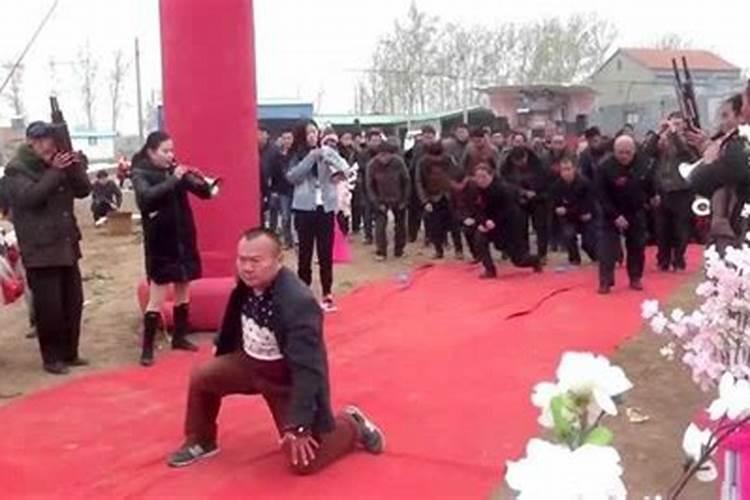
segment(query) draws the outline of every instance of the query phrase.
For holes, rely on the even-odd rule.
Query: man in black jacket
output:
[[[632,137],[623,134],[614,142],[614,155],[601,164],[596,175],[597,196],[602,209],[599,242],[599,294],[608,294],[615,283],[614,269],[619,251],[621,235],[624,235],[627,254],[626,261],[631,290],[643,290],[642,281],[645,261],[646,233],[646,210],[649,203],[655,200],[653,182],[644,157],[637,153],[637,146]]]
[[[366,168],[367,175],[366,187],[369,200],[375,211],[375,223],[376,259],[383,262],[387,257],[387,240],[386,229],[389,211],[393,213],[395,228],[395,243],[394,256],[398,258],[403,256],[406,239],[406,208],[410,198],[411,182],[408,171],[404,162],[398,154],[398,147],[389,143],[383,143],[380,148],[378,153]]]
[[[537,253],[540,259],[544,262],[547,256],[551,214],[549,202],[549,192],[550,176],[539,157],[529,148],[522,146],[516,146],[511,151],[501,169],[501,177],[507,182],[517,187],[521,194],[521,204],[523,212],[524,231],[528,241],[529,227],[530,222],[536,235]]]
[[[331,410],[327,357],[323,333],[323,315],[318,303],[306,285],[299,280],[293,272],[283,266],[280,241],[274,233],[259,228],[245,232],[238,245],[237,268],[239,276],[238,284],[231,294],[216,342],[216,357],[196,368],[192,373],[188,397],[184,445],[169,457],[168,464],[173,467],[181,467],[218,453],[216,420],[223,397],[234,394],[261,395],[267,403],[281,437],[280,444],[293,472],[297,474],[312,474],[355,449],[358,444],[373,454],[381,453],[384,446],[383,434],[358,408],[350,407],[336,417]]]
[[[599,165],[605,157],[607,152],[606,141],[602,135],[598,127],[590,127],[585,131],[584,135],[588,146],[582,151],[579,160],[579,172],[591,182],[595,182],[595,176]]]
[[[101,170],[96,173],[96,181],[93,183],[91,197],[91,209],[94,222],[98,221],[110,213],[119,209],[122,203],[122,194],[116,182],[109,178],[108,171]]]
[[[269,160],[270,193],[269,204],[269,228],[276,233],[279,223],[279,214],[281,218],[281,231],[286,249],[291,249],[294,245],[294,241],[292,229],[292,202],[294,187],[286,178],[291,158],[290,151],[293,140],[292,129],[287,129],[282,132],[280,139],[280,147],[274,151]]]
[[[367,167],[374,157],[377,155],[379,148],[383,141],[383,135],[380,129],[373,128],[368,130],[366,147],[360,151],[357,160],[359,168],[354,197],[359,204],[362,214],[362,219],[364,235],[364,245],[370,245],[373,243],[373,233],[374,209],[367,195],[366,185],[367,173]]]
[[[698,153],[687,144],[684,135],[685,123],[680,112],[671,114],[663,125],[658,138],[650,142],[655,142],[655,150],[647,152],[654,155],[654,168],[655,188],[659,196],[655,212],[655,225],[658,248],[657,262],[661,271],[667,271],[671,268],[678,271],[687,269],[685,255],[691,232],[692,211],[691,207],[695,197],[688,183],[679,172],[679,165],[683,163],[692,163],[698,159]]]
[[[45,371],[54,374],[66,374],[69,366],[81,366],[87,364],[78,354],[83,298],[82,284],[78,262],[81,257],[80,244],[81,236],[74,213],[74,199],[87,197],[92,188],[86,172],[86,159],[78,153],[60,152],[56,146],[53,127],[43,122],[33,122],[27,129],[27,142],[21,146],[5,170],[13,220],[23,261],[27,271],[27,281],[32,292],[38,338]]]
[[[584,177],[577,172],[572,158],[565,157],[559,161],[560,176],[554,183],[551,190],[554,215],[559,225],[562,242],[567,250],[569,262],[574,265],[581,265],[581,258],[578,239],[578,235],[581,234],[581,245],[588,256],[592,261],[596,261],[596,239],[593,219],[594,209],[594,195],[592,184]]]
[[[514,266],[534,268],[535,272],[542,272],[542,262],[538,256],[530,255],[526,238],[524,234],[523,214],[518,202],[519,193],[517,188],[499,179],[493,167],[486,163],[481,163],[474,167],[473,181],[477,187],[473,214],[468,213],[463,222],[465,227],[470,228],[469,234],[473,234],[473,247],[484,267],[484,272],[479,278],[490,279],[497,277],[496,268],[491,255],[490,244],[507,254]]]

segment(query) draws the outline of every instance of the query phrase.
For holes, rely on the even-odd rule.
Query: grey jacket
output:
[[[319,183],[322,194],[322,205],[325,212],[336,212],[338,205],[336,184],[331,177],[336,173],[346,174],[349,168],[348,163],[333,149],[325,146],[316,150],[312,150],[303,158],[293,158],[286,176],[288,181],[294,185],[294,191],[292,207],[294,210],[307,211],[315,211],[318,206],[316,199],[316,187]]]
[[[25,267],[30,269],[50,267],[75,266],[81,255],[79,244],[81,237],[74,213],[74,198],[85,198],[91,192],[91,184],[86,172],[86,164],[68,167],[64,172],[50,167],[26,145],[22,145],[5,170],[10,194],[11,213]]]

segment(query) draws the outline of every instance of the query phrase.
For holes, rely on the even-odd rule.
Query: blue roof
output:
[[[313,114],[313,104],[309,103],[276,103],[272,104],[258,104],[258,119],[297,119],[312,118]]]

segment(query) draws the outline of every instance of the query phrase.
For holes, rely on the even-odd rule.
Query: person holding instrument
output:
[[[6,185],[13,222],[26,271],[28,284],[32,292],[38,338],[45,372],[57,375],[68,373],[70,367],[82,366],[88,364],[78,354],[83,298],[82,282],[78,262],[81,257],[80,243],[81,235],[74,213],[74,199],[88,196],[92,188],[86,172],[87,164],[84,156],[79,153],[61,150],[56,142],[54,126],[44,122],[32,122],[27,129],[25,142],[5,169]]]
[[[187,340],[189,311],[189,283],[201,277],[201,263],[197,245],[197,234],[192,212],[188,199],[189,192],[203,199],[212,198],[212,185],[206,179],[175,161],[173,141],[167,133],[158,131],[150,134],[141,150],[134,156],[132,162],[133,168],[132,179],[137,204],[142,216],[146,272],[149,283],[149,299],[143,321],[143,341],[140,361],[143,366],[151,366],[154,361],[154,341],[161,317],[161,311],[170,283],[174,288],[174,333],[172,337],[172,349],[196,351],[197,347]]]
[[[750,145],[747,138],[741,136],[739,129],[740,125],[749,121],[750,113],[740,93],[725,101],[720,108],[720,134],[711,139],[701,130],[690,130],[686,132],[688,142],[702,152],[702,160],[691,172],[688,179],[692,187],[698,194],[711,200],[711,220],[709,234],[709,244],[716,245],[718,251],[722,252],[729,246],[742,245],[747,227],[746,219],[742,217],[743,208],[750,199],[750,170],[748,166],[750,158]]]

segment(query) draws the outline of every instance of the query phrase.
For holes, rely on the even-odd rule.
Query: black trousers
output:
[[[309,286],[312,282],[312,266],[313,248],[316,248],[320,271],[320,280],[324,297],[331,293],[333,281],[333,249],[335,216],[333,212],[325,212],[321,206],[315,211],[295,211],[295,222],[297,229],[299,242],[298,261],[298,277]]]
[[[26,269],[28,284],[32,292],[37,334],[42,358],[45,364],[74,361],[78,356],[83,300],[82,281],[78,265],[61,267],[34,268]]]
[[[412,243],[416,242],[423,222],[424,214],[423,208],[420,202],[416,200],[412,200],[407,208],[408,241]]]
[[[106,202],[101,203],[94,203],[91,208],[94,221],[97,221],[101,218],[107,216],[111,212],[115,210]]]
[[[591,261],[597,261],[596,238],[596,231],[594,221],[573,221],[563,217],[557,217],[556,220],[560,229],[561,241],[565,248],[568,254],[568,259],[571,264],[581,264],[581,257],[579,245],[579,234],[581,238],[580,245]]]
[[[359,189],[352,190],[352,196],[351,205],[352,209],[351,222],[351,231],[354,233],[358,233],[362,227],[364,206],[363,208],[362,199],[363,195]]]
[[[676,268],[685,268],[685,255],[691,232],[692,210],[691,206],[695,196],[689,191],[679,191],[661,194],[661,204],[655,209],[655,219],[658,250],[657,258],[658,264],[661,268],[668,268],[672,266]]]
[[[429,241],[434,245],[435,249],[438,253],[442,253],[447,242],[447,237],[448,233],[453,231],[456,226],[455,218],[452,212],[449,200],[446,197],[432,204],[432,212],[425,212],[425,227]],[[458,242],[460,243],[460,233]]]
[[[386,205],[384,210],[379,207],[375,214],[375,229],[376,253],[381,256],[387,256],[387,248],[388,244],[387,237],[387,225],[389,212],[393,213],[394,219],[394,245],[394,255],[398,256],[402,255],[406,244],[406,208],[400,208],[396,205]]]
[[[496,222],[496,228],[486,233],[482,233],[474,227],[466,228],[466,235],[473,239],[472,245],[475,252],[487,272],[496,273],[496,267],[492,258],[490,245],[503,252],[508,256],[513,264],[518,267],[536,267],[540,261],[539,255],[530,255],[523,231],[523,224],[519,220],[517,224],[509,222],[501,223]]]
[[[546,258],[548,252],[549,230],[551,215],[550,207],[548,201],[533,201],[523,205],[523,210],[524,216],[522,220],[527,242],[529,238],[529,224],[533,229],[536,235],[537,247],[537,253],[540,258]]]
[[[599,277],[601,286],[614,286],[615,282],[614,270],[616,262],[621,251],[621,235],[625,236],[626,262],[628,275],[631,281],[640,280],[643,276],[645,261],[645,251],[647,236],[646,212],[641,212],[627,218],[630,225],[627,230],[622,233],[618,230],[612,221],[606,220],[600,221],[600,227],[598,243],[599,259]]]

